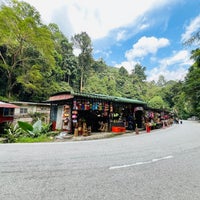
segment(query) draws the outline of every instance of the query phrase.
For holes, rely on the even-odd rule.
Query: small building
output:
[[[19,107],[13,104],[7,103],[0,101],[0,135],[3,131],[5,123],[9,122],[13,122],[14,120],[14,110],[18,108]]]
[[[41,118],[42,116],[42,120],[46,123],[49,123],[50,117],[50,104],[48,103],[38,103],[32,102],[14,101],[16,102],[11,102],[18,106],[15,110],[14,115],[14,123],[16,123],[18,121],[22,121],[30,123],[32,122],[34,117],[38,117]]]
[[[70,92],[65,92],[57,93],[51,96],[48,101],[51,105],[50,121],[52,122],[52,126],[53,130],[64,130],[70,133],[81,135],[87,132],[113,131],[125,132],[124,131],[131,126],[129,126],[132,120],[133,125],[132,128],[137,124],[138,128],[142,128],[143,124],[143,113],[146,103],[142,101],[138,100],[120,97],[111,96],[99,94],[91,94]],[[78,129],[78,133],[74,133],[77,131]]]

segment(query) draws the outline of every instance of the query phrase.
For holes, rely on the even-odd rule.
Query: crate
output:
[[[126,128],[125,127],[117,126],[112,126],[112,132],[119,133],[121,133],[126,132]]]

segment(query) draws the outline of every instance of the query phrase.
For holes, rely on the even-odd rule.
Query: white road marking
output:
[[[113,166],[109,168],[110,170],[124,168],[131,167],[139,165],[149,164],[163,160],[168,159],[170,159],[174,157],[171,155],[168,156],[163,157],[159,158],[156,158],[149,161],[139,162],[135,162],[137,163],[123,165],[117,166]]]

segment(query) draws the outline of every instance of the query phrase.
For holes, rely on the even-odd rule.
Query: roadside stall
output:
[[[163,127],[171,125],[173,122],[173,114],[168,111],[167,111],[163,109],[158,109],[154,108],[146,107],[144,113],[144,119],[145,127],[147,132],[151,132],[149,131],[153,129],[158,129]]]
[[[142,126],[143,107],[146,106],[146,103],[142,101],[119,97],[97,94],[91,94],[68,92],[60,92],[62,93],[57,93],[51,96],[48,101],[51,105],[50,120],[52,123],[52,130],[61,130],[66,131],[75,135],[75,136],[82,135],[88,135],[92,132],[107,132],[111,131],[116,132],[125,132],[130,126],[130,118],[132,117],[134,121],[136,120],[139,126]],[[142,111],[139,113],[135,114],[138,110]]]

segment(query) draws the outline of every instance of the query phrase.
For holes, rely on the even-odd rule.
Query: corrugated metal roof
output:
[[[122,97],[111,96],[100,94],[95,94],[79,93],[73,93],[74,96],[86,97],[90,98],[94,98],[98,99],[107,100],[115,102],[131,103],[146,104],[145,102],[139,100],[126,98]]]
[[[50,104],[41,102],[30,102],[16,101],[12,101],[14,102],[10,102],[10,103],[21,106],[22,105],[23,106],[27,106],[29,105],[38,106],[36,105],[41,106],[50,106]]]
[[[53,101],[53,99],[59,101],[57,100],[61,100],[59,97],[60,96],[64,97],[62,96],[65,94],[69,94],[67,95],[71,94],[74,97],[80,97],[87,98],[98,99],[114,102],[126,103],[139,104],[146,105],[146,102],[140,101],[141,100],[127,98],[121,97],[112,96],[100,94],[92,94],[86,93],[70,92],[62,92],[51,96],[49,100],[49,101]],[[57,99],[56,99],[52,97],[57,97]],[[63,100],[65,99],[62,99],[62,101]]]
[[[7,103],[0,101],[0,108],[17,108],[19,107],[13,104]]]

